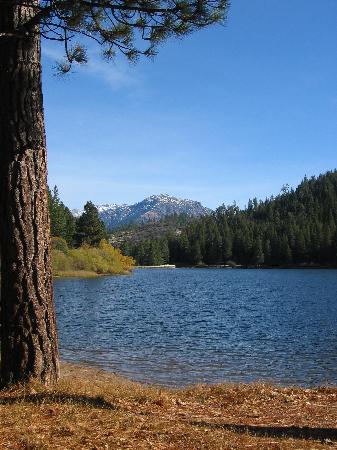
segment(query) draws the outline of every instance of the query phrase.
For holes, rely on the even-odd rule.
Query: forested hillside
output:
[[[184,265],[194,265],[205,264],[209,265],[228,264],[281,266],[306,264],[337,265],[337,171],[332,171],[318,177],[305,178],[295,190],[283,187],[280,195],[261,201],[255,198],[249,201],[247,207],[241,211],[237,205],[221,206],[211,215],[197,219],[183,228],[179,236],[171,234],[155,239],[139,242],[134,245],[130,242],[124,248],[130,255],[134,256],[139,264],[173,263]]]
[[[187,225],[195,220],[195,217],[192,217],[185,214],[172,214],[174,215],[167,216],[158,221],[149,222],[144,224],[131,224],[114,229],[109,235],[109,241],[118,247],[123,247],[126,243],[131,242],[134,244],[150,240],[155,240],[167,235],[179,235],[182,229]]]

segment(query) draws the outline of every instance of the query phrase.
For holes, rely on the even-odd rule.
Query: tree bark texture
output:
[[[58,380],[59,372],[57,337],[53,299],[53,292],[50,253],[50,229],[48,208],[47,185],[46,148],[42,96],[40,34],[37,27],[17,36],[15,32],[34,16],[37,2],[25,0],[23,7],[16,2],[0,0],[0,181],[1,305],[1,380],[3,385],[36,379],[48,384]]]

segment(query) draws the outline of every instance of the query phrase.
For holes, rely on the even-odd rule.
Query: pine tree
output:
[[[77,246],[84,244],[88,244],[94,246],[98,246],[101,240],[107,239],[107,232],[104,223],[100,220],[98,211],[94,204],[89,200],[84,207],[84,211],[77,221],[76,228],[76,232],[75,239]]]
[[[264,262],[267,264],[271,264],[271,246],[270,241],[269,239],[265,239],[263,242],[263,248]]]
[[[306,244],[304,234],[302,230],[298,229],[295,236],[294,254],[294,258],[296,262],[302,262],[306,261]]]
[[[168,241],[166,237],[162,237],[160,241],[161,255],[161,264],[168,264],[170,259],[170,255],[169,250]]]
[[[145,265],[145,259],[146,251],[145,247],[144,242],[141,242],[136,245],[135,246],[133,252],[131,253],[130,254],[135,257],[137,264],[143,266],[141,265]]]
[[[260,236],[258,236],[255,241],[253,245],[253,256],[252,260],[253,264],[261,265],[262,264],[265,262],[265,256],[263,251],[263,247],[262,240]]]
[[[178,262],[185,264],[189,264],[190,258],[190,243],[187,234],[183,233],[180,235],[179,242],[179,248],[178,252],[179,256]]]
[[[279,253],[278,259],[280,263],[286,264],[290,264],[292,261],[292,254],[288,241],[287,237],[284,235],[282,235],[279,244],[278,254]]]
[[[220,264],[223,262],[222,245],[222,240],[218,228],[216,221],[212,218],[208,223],[208,231],[205,244],[205,249],[204,260],[206,264],[214,265],[215,264]]]
[[[189,263],[193,265],[198,265],[202,264],[203,260],[199,242],[198,240],[194,240],[190,246],[190,250]]]
[[[228,228],[227,226],[223,235],[222,241],[223,253],[223,258],[224,262],[226,262],[232,258],[232,254],[233,244],[232,237]]]
[[[48,189],[49,205],[50,214],[51,230],[51,236],[57,237],[61,237],[66,240],[67,244],[71,245],[73,241],[75,230],[75,219],[68,208],[66,207],[60,199],[57,186],[56,185],[51,193]]]

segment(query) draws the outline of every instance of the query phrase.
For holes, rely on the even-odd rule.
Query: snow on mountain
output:
[[[132,205],[128,205],[124,204],[120,205],[112,204],[96,205],[101,219],[104,222],[108,229],[112,229],[122,225],[133,223],[142,223],[158,221],[164,217],[175,214],[185,214],[189,216],[194,217],[210,214],[211,210],[201,205],[201,203],[196,201],[184,199],[179,199],[166,194],[161,194],[157,195],[153,195],[139,202]],[[78,217],[80,212],[79,210],[74,210],[73,214]]]
[[[119,205],[113,204],[111,205],[97,205],[98,212],[101,219],[105,224],[108,229],[110,229],[128,222],[128,218],[131,212],[132,207],[125,204]]]
[[[74,209],[72,210],[71,211],[72,215],[76,218],[80,217],[84,211],[80,209]]]

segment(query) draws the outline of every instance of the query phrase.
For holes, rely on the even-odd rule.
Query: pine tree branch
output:
[[[148,7],[139,5],[139,6],[124,5],[114,4],[108,1],[103,1],[99,2],[95,1],[79,0],[79,4],[85,7],[90,8],[106,8],[112,12],[117,11],[132,11],[140,13],[153,14],[161,14],[174,13],[179,11],[179,7],[176,6],[172,8],[160,8]],[[54,2],[50,2],[50,5],[45,7],[41,7],[38,13],[31,19],[24,24],[24,28],[27,30],[30,30],[36,26],[43,23],[43,20],[49,17],[51,13],[56,12],[60,9],[70,9],[74,6],[72,1],[56,1]],[[23,5],[19,1],[18,5],[19,4]]]

